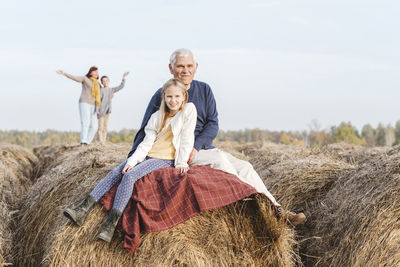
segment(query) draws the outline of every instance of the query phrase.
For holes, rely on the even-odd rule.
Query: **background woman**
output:
[[[80,137],[80,144],[90,144],[92,141],[96,133],[98,125],[97,122],[97,115],[101,101],[100,86],[98,82],[98,68],[94,66],[89,69],[88,73],[84,76],[74,76],[65,72],[61,70],[56,71],[58,74],[63,75],[77,82],[82,83],[82,88],[81,95],[79,101],[79,106],[81,126]]]

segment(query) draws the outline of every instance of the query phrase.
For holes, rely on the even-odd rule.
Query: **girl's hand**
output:
[[[125,78],[129,73],[130,72],[126,72],[123,74],[123,78]]]
[[[189,155],[188,164],[191,164],[193,160],[196,156],[198,152],[195,148],[193,148],[191,154]]]
[[[177,167],[177,169],[179,169],[181,174],[184,173],[186,173],[189,169],[189,167]]]
[[[130,170],[131,168],[132,170],[132,166],[131,166],[127,164],[126,164],[123,169],[122,172],[122,174],[124,174]]]
[[[57,70],[56,73],[62,75],[65,73],[61,70]]]

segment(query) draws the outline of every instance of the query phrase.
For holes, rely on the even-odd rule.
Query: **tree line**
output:
[[[221,142],[242,143],[261,141],[291,145],[298,145],[306,147],[321,147],[333,143],[343,142],[356,145],[372,147],[377,146],[391,146],[400,144],[400,121],[396,122],[395,126],[378,124],[376,128],[369,124],[364,125],[360,132],[349,122],[343,122],[328,129],[319,129],[321,128],[317,121],[312,121],[309,126],[309,130],[299,131],[274,131],[258,129],[230,130],[226,131],[220,130],[216,139]],[[10,130],[8,131],[0,131],[0,143],[10,143],[19,145],[30,148],[40,145],[47,145],[63,143],[79,143],[79,132],[47,130],[42,132]],[[131,144],[138,130],[124,129],[119,131],[110,131],[107,138],[109,142],[115,143],[126,142]]]
[[[63,143],[80,143],[80,132],[66,131],[47,130],[42,132],[28,131],[8,130],[10,131],[0,131],[0,143],[8,143],[20,145],[28,148],[32,148],[39,145],[51,145]],[[138,130],[124,129],[119,131],[112,131],[108,132],[107,138],[109,142],[118,143],[125,142],[132,143],[135,136]]]
[[[385,126],[380,122],[375,129],[371,124],[367,124],[362,127],[361,132],[349,122],[341,122],[338,126],[333,126],[328,129],[322,129],[317,121],[312,121],[309,126],[309,130],[299,131],[273,131],[257,129],[249,129],[234,131],[220,131],[217,138],[218,141],[225,141],[241,143],[252,142],[261,140],[264,141],[289,145],[299,145],[307,147],[321,147],[329,144],[343,142],[355,145],[372,147],[377,146],[391,146],[400,144],[400,121],[397,121],[394,127],[389,124]]]

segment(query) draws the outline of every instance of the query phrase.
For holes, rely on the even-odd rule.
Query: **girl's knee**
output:
[[[123,184],[127,184],[132,183],[133,179],[134,181],[134,176],[132,172],[132,170],[130,170],[130,171],[124,174],[121,181],[121,185],[123,182]]]

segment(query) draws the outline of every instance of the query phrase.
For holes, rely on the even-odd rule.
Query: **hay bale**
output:
[[[26,197],[21,211],[20,228],[18,232],[19,244],[17,262],[20,266],[36,266],[41,264],[53,266],[65,265],[74,266],[100,265],[105,266],[150,266],[213,266],[217,265],[226,266],[246,265],[251,266],[294,266],[298,255],[293,251],[294,241],[294,233],[281,221],[276,220],[266,200],[259,197],[254,200],[241,201],[220,209],[204,212],[180,225],[171,229],[157,233],[150,233],[143,236],[141,245],[134,256],[130,256],[122,247],[122,239],[118,235],[110,245],[94,239],[106,215],[99,207],[93,209],[82,228],[74,227],[62,214],[62,210],[73,203],[77,203],[89,193],[99,180],[126,157],[130,145],[124,145],[109,145],[105,147],[97,147],[93,145],[78,147],[62,153],[62,161],[53,168],[48,170],[32,188]]]
[[[308,246],[317,246],[320,236],[315,234],[315,221],[320,220],[320,213],[315,207],[320,205],[321,200],[327,195],[339,177],[358,168],[333,151],[328,152],[317,149],[312,150],[297,146],[293,146],[270,144],[265,144],[257,147],[252,146],[240,148],[250,159],[250,161],[263,180],[269,190],[282,205],[285,209],[298,212],[302,211],[306,214],[307,220],[305,224],[299,225],[296,229],[298,233],[300,246],[299,251],[302,256],[302,261],[308,266],[314,266],[308,264],[314,256],[319,256],[319,254],[308,251]]]
[[[248,161],[250,159],[242,152],[240,152],[238,146],[234,146],[232,143],[228,142],[219,142],[215,141],[214,144],[216,147],[232,155],[237,158]]]
[[[356,165],[362,164],[365,161],[369,160],[370,158],[389,151],[391,147],[365,147],[357,146],[341,142],[341,143],[330,144],[325,147],[321,148],[322,152],[329,155]]]
[[[271,145],[246,148],[242,148],[273,194],[289,209],[302,209],[306,214],[309,220],[304,224],[296,229],[301,237],[299,250],[304,266],[400,266],[400,193],[400,147],[392,148],[369,148],[353,146],[345,144],[333,144],[321,149],[310,150],[280,145]]]
[[[79,147],[79,144],[59,144],[55,145],[43,145],[33,148],[33,152],[37,157],[39,161],[38,172],[38,176],[42,176],[45,172],[55,167],[61,163],[64,159],[63,155],[64,153],[75,149]]]
[[[312,150],[297,146],[293,146],[270,144],[264,144],[258,148],[252,147],[242,147],[241,150],[250,158],[250,162],[258,173],[269,190],[283,206],[293,210],[304,210],[314,201],[324,196],[329,190],[336,178],[338,174],[344,171],[354,169],[353,165],[334,157],[325,154],[317,150]]]
[[[58,235],[53,244],[52,249],[46,256],[45,262],[52,266],[57,266],[64,264],[75,266],[84,266],[95,263],[104,266],[293,266],[295,257],[292,248],[292,232],[276,220],[268,206],[257,207],[258,202],[262,205],[267,203],[263,200],[254,200],[250,201],[242,201],[217,210],[205,212],[171,229],[157,233],[144,234],[142,243],[135,255],[131,256],[121,249],[121,237],[114,238],[113,242],[109,245],[94,239],[104,218],[104,213],[99,207],[91,213],[87,223],[80,229],[69,224]]]
[[[315,153],[311,150],[301,146],[293,145],[283,145],[271,143],[263,143],[257,142],[238,146],[234,146],[238,151],[244,153],[248,158],[251,162],[254,159],[260,158],[258,162],[262,162],[264,168],[284,161],[302,158],[304,158]],[[256,164],[256,162],[253,163]]]
[[[280,203],[285,206],[289,206],[293,210],[300,210],[304,209],[314,201],[319,199],[327,193],[337,178],[338,174],[346,170],[353,169],[353,166],[342,161],[336,160],[320,155],[311,155],[307,157],[291,160],[285,160],[264,169],[263,158],[255,158],[251,161],[262,178],[264,182]]]
[[[15,229],[15,215],[18,210],[19,200],[31,185],[36,176],[38,161],[34,154],[24,148],[15,145],[1,144],[0,147],[0,227],[0,266],[10,265],[13,261],[12,253],[13,247],[13,233]]]
[[[400,173],[400,146],[378,155],[376,151],[357,168],[349,172],[341,174],[330,191],[320,202],[314,211],[319,215],[314,218],[314,234],[321,237],[319,242],[304,242],[304,251],[308,254],[318,256],[314,259],[309,259],[310,265],[323,266],[400,266]]]

